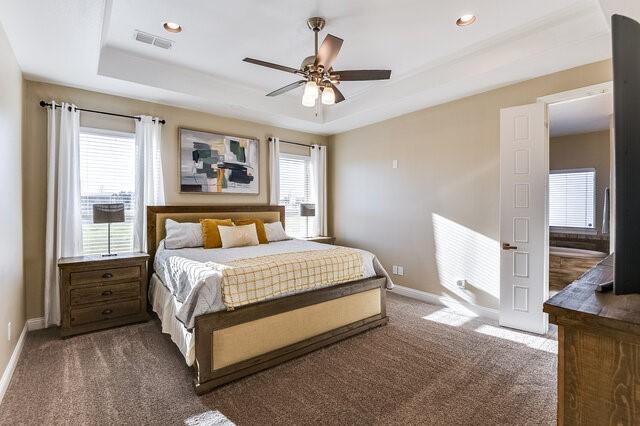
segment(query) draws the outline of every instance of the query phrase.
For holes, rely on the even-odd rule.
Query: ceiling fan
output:
[[[325,26],[325,19],[320,17],[314,17],[307,20],[307,26],[314,32],[315,40],[315,54],[304,59],[299,69],[250,58],[244,58],[243,61],[250,63],[291,73],[301,75],[303,79],[278,89],[265,95],[271,97],[279,95],[305,85],[302,101],[303,105],[309,107],[315,106],[317,99],[321,98],[322,104],[331,105],[346,100],[336,86],[344,81],[355,81],[386,80],[390,78],[391,70],[357,70],[335,71],[332,67],[343,44],[343,40],[330,34],[326,36],[322,44],[318,48],[318,34]]]

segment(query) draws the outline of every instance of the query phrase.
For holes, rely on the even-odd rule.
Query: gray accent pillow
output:
[[[202,227],[200,223],[193,223],[189,222],[181,223],[175,221],[171,219],[167,219],[165,223],[165,229],[166,233],[165,242],[165,248],[170,249],[190,248],[203,246],[203,240]]]
[[[291,239],[286,233],[280,221],[269,223],[264,223],[265,231],[268,242],[273,242],[287,240]]]

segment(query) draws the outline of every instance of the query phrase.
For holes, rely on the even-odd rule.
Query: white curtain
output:
[[[47,192],[45,250],[45,326],[60,325],[59,278],[57,268],[58,258],[82,255],[82,235],[80,190],[79,113],[74,105],[62,103],[60,109],[56,110],[54,101],[48,112],[47,147]]]
[[[269,152],[270,154],[269,160],[270,180],[270,205],[278,205],[280,201],[280,169],[279,165],[280,153],[280,141],[278,137],[273,137]]]
[[[313,145],[311,152],[312,178],[312,200],[316,205],[316,214],[314,218],[313,235],[316,236],[320,235],[324,236],[328,234],[327,217],[326,168],[327,167],[326,152],[327,148],[325,146]]]
[[[136,149],[136,168],[135,172],[136,194],[136,214],[134,238],[134,250],[146,251],[146,206],[153,205],[163,205],[165,201],[161,154],[161,125],[158,118],[147,116],[140,116],[140,120],[136,120],[136,131],[135,135]]]

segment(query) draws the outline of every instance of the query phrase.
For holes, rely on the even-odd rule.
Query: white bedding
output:
[[[195,337],[193,333],[185,328],[183,324],[176,319],[176,313],[179,308],[179,304],[166,287],[162,283],[156,274],[153,274],[149,284],[148,294],[150,303],[153,310],[158,316],[161,322],[161,332],[169,334],[172,340],[177,346],[183,355],[188,366],[192,366],[195,360]]]
[[[220,311],[227,309],[222,301],[220,283],[213,271],[203,263],[211,261],[224,264],[231,261],[273,254],[313,250],[325,250],[335,246],[299,240],[288,240],[255,246],[223,249],[186,248],[170,250],[164,248],[164,240],[160,243],[154,259],[154,271],[148,291],[152,308],[161,320],[163,333],[167,333],[180,350],[189,366],[193,365],[195,358],[195,338],[192,331],[194,317],[206,313]],[[389,276],[375,256],[367,251],[359,250],[363,257],[364,277],[383,276],[387,277],[387,288],[392,288],[393,284]],[[194,280],[189,287],[198,290],[193,294],[176,295],[173,290],[176,286],[176,280]]]
[[[226,309],[222,299],[219,273],[204,263],[212,262],[223,264],[237,260],[273,254],[318,250],[324,250],[337,247],[324,244],[293,239],[255,246],[221,249],[187,248],[171,250],[164,247],[164,240],[160,243],[154,259],[154,269],[159,278],[176,300],[176,308],[175,317],[189,329],[193,328],[194,318],[199,315],[212,312],[221,311]],[[392,288],[392,281],[378,260],[372,253],[362,250],[357,250],[362,254],[363,264],[363,277],[383,276],[387,277],[387,288]]]

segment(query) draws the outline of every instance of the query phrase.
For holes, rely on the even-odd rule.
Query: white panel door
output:
[[[548,134],[546,123],[546,106],[543,102],[534,104],[502,109],[500,119],[500,235],[501,245],[500,268],[500,325],[517,329],[539,333],[546,333],[548,328],[548,317],[543,312],[543,303],[548,297],[548,249],[547,186],[549,169]]]

